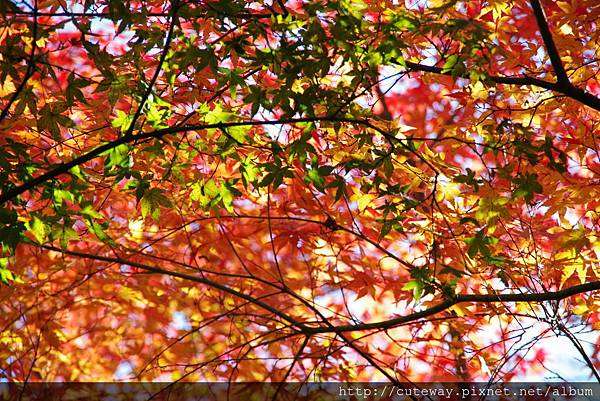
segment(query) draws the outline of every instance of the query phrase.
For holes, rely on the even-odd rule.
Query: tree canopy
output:
[[[592,378],[598,376],[600,341],[586,346],[580,334],[600,330],[600,137],[599,32],[600,4],[595,0],[533,1],[379,0],[202,0],[9,0],[0,2],[0,378],[10,380],[113,380],[117,378],[148,380],[389,380],[393,381],[510,380],[542,369],[548,352],[538,340],[559,334],[571,342]]]

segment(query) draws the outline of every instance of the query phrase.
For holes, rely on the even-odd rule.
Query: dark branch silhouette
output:
[[[419,312],[383,321],[368,323],[334,326],[329,324],[324,327],[314,327],[302,322],[271,306],[246,294],[230,288],[213,280],[173,271],[119,258],[96,255],[64,249],[49,245],[40,245],[42,248],[81,258],[126,265],[144,270],[149,272],[172,276],[210,286],[255,304],[281,318],[294,326],[307,335],[313,335],[323,333],[341,333],[357,331],[390,329],[411,322],[416,322],[422,319],[445,311],[455,305],[463,303],[477,303],[486,304],[501,303],[534,302],[540,303],[551,301],[559,301],[572,296],[600,290],[600,281],[595,281],[566,288],[562,290],[537,293],[482,294],[458,294],[434,306]]]
[[[517,76],[513,77],[509,76],[491,76],[487,78],[496,84],[500,84],[522,86],[535,86],[562,94],[597,111],[600,111],[600,99],[592,94],[574,86],[570,83],[566,84],[555,82],[549,82],[538,78],[526,76]],[[410,70],[451,76],[452,74],[450,71],[446,72],[440,67],[425,65],[406,61],[405,64]]]
[[[0,124],[7,117],[12,106],[24,89],[28,81],[35,71],[35,55],[37,47],[38,19],[37,4],[37,0],[36,0],[33,13],[32,12],[33,20],[31,49],[31,52],[27,64],[27,68],[24,77],[19,85],[0,114]]]
[[[546,49],[557,78],[558,85],[563,86],[569,85],[569,80],[565,70],[558,51],[549,28],[542,6],[539,0],[529,0],[535,17]]]

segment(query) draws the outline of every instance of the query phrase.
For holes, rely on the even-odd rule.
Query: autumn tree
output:
[[[0,276],[0,378],[10,380],[111,380],[121,377],[144,380],[421,380],[508,380],[542,370],[547,351],[540,339],[558,334],[571,342],[592,378],[598,378],[600,340],[589,348],[579,334],[600,329],[600,286],[599,33],[600,2],[593,0],[284,1],[200,0],[6,0],[0,2]]]

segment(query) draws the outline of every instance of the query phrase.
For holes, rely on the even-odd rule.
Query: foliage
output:
[[[546,351],[538,340],[557,333],[572,341],[593,376],[600,360],[579,343],[576,331],[600,329],[599,146],[598,22],[600,6],[596,0],[511,2],[507,1],[301,1],[183,0],[15,1],[0,1],[0,242],[1,377],[11,380],[113,380],[118,366],[131,368],[127,377],[146,380],[509,380],[541,368]]]

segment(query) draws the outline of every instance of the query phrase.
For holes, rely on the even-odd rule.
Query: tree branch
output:
[[[163,50],[157,66],[153,76],[148,84],[147,88],[131,121],[129,127],[124,136],[128,137],[132,135],[135,128],[135,124],[139,118],[157,80],[167,56],[173,36],[175,26],[177,23],[177,18],[178,4],[176,0],[173,0],[171,8],[171,22],[165,41]]]
[[[47,17],[58,17],[81,18],[102,18],[111,19],[112,17],[109,13],[105,12],[38,12],[37,15]],[[239,12],[230,14],[222,13],[221,14],[229,18],[252,19],[268,19],[272,17],[272,13]],[[25,16],[31,16],[35,13],[27,11],[13,11],[9,10],[4,12],[6,15]],[[143,14],[146,17],[169,17],[170,13],[151,12]],[[180,17],[184,19],[193,18],[198,18],[200,16],[187,17]],[[199,15],[202,17],[207,17],[207,15]]]
[[[33,74],[35,66],[34,58],[37,46],[38,17],[39,16],[38,11],[37,0],[36,0],[34,5],[33,18],[31,53],[28,62],[26,73],[18,87],[13,94],[9,100],[6,106],[0,114],[0,123],[6,118],[8,114],[10,109],[18,97]]]
[[[473,294],[457,295],[439,304],[422,311],[392,319],[378,322],[350,325],[336,326],[333,332],[339,333],[350,331],[378,329],[389,329],[405,323],[412,322],[442,312],[455,305],[462,303],[480,303],[484,304],[501,303],[528,302],[537,302],[556,301],[576,295],[593,291],[600,290],[600,281],[595,281],[567,288],[556,292],[513,294]],[[332,329],[317,327],[319,328],[309,328],[310,333],[321,333],[332,332]]]
[[[530,0],[530,3],[546,49],[557,78],[557,83],[562,86],[570,85],[570,83],[551,33],[542,7],[539,0]]]
[[[597,382],[600,383],[600,375],[593,362],[587,354],[581,343],[577,338],[562,322],[558,322],[558,324],[556,324],[556,328],[566,336],[571,342],[583,358],[586,364],[591,371]]]
[[[304,332],[308,333],[305,325],[287,314],[267,304],[260,300],[209,279],[188,274],[168,270],[144,264],[106,256],[94,255],[76,251],[71,251],[53,246],[49,245],[39,245],[41,248],[61,253],[86,259],[126,265],[140,269],[149,272],[165,275],[203,284],[214,288],[250,302],[272,313]]]
[[[574,286],[556,292],[505,294],[471,294],[457,295],[432,307],[422,311],[391,319],[377,322],[347,325],[333,326],[330,322],[326,322],[326,327],[310,327],[275,308],[253,297],[240,292],[212,280],[191,275],[172,271],[140,263],[129,261],[123,259],[90,254],[63,249],[50,245],[39,245],[41,248],[87,259],[127,265],[154,273],[162,274],[204,284],[248,301],[276,315],[296,327],[305,334],[310,336],[322,333],[336,333],[341,335],[346,332],[372,330],[384,330],[393,328],[400,325],[420,320],[420,319],[440,313],[455,305],[462,303],[478,303],[483,304],[502,303],[558,301],[579,294],[600,290],[600,280]]]
[[[210,129],[225,129],[229,127],[244,126],[279,125],[298,123],[323,121],[326,122],[341,122],[361,124],[372,128],[376,128],[366,120],[331,117],[312,117],[289,119],[262,121],[245,121],[195,125],[177,126],[129,136],[122,136],[114,141],[106,143],[88,152],[65,163],[61,163],[51,170],[43,174],[9,190],[0,195],[0,205],[12,200],[21,194],[57,177],[63,174],[68,173],[71,168],[81,165],[95,158],[112,149],[124,144],[151,138],[159,139],[170,134],[180,133]]]
[[[531,85],[556,92],[567,96],[597,111],[600,111],[600,99],[589,93],[568,83],[566,85],[558,82],[549,82],[538,78],[526,76],[519,77],[503,76],[491,76],[487,78],[494,83],[501,84],[523,86]],[[410,70],[450,76],[452,75],[450,71],[444,72],[442,68],[434,66],[430,66],[407,61],[404,63]]]

